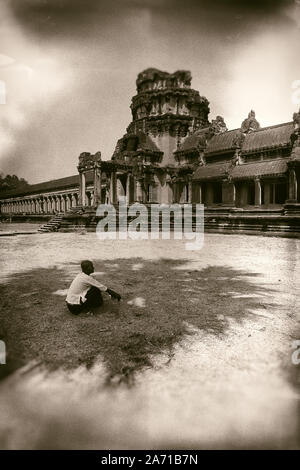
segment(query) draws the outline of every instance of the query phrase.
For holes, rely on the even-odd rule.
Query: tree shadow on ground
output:
[[[143,368],[152,366],[152,358],[163,352],[171,358],[173,346],[194,329],[218,336],[224,335],[232,322],[241,323],[251,315],[256,322],[258,318],[250,312],[256,308],[272,308],[270,290],[250,282],[257,274],[235,270],[230,267],[211,266],[203,269],[193,269],[189,261],[166,259],[151,261],[137,258],[94,261],[97,279],[120,293],[123,299],[120,303],[113,301],[105,293],[104,306],[96,310],[93,316],[83,314],[72,316],[66,308],[64,292],[79,269],[78,264],[68,264],[60,268],[38,269],[14,275],[2,286],[0,322],[1,328],[0,335],[5,339],[8,359],[6,367],[1,367],[2,376],[32,360],[40,361],[51,370],[58,368],[75,368],[82,364],[90,367],[99,355],[104,359],[108,372],[108,384],[123,382],[133,384],[135,372]]]

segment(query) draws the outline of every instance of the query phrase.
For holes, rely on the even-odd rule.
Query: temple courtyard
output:
[[[0,367],[0,448],[12,449],[75,448],[96,449],[175,448],[299,448],[300,391],[299,386],[300,365],[293,363],[293,342],[300,339],[299,281],[300,277],[300,240],[294,239],[237,235],[206,234],[203,248],[198,251],[186,251],[181,240],[99,241],[94,233],[78,232],[74,233],[27,234],[1,238],[1,279],[0,339],[4,339],[7,347],[7,364]],[[97,279],[122,294],[122,302],[111,301],[106,294],[104,306],[92,315],[73,316],[67,311],[64,300],[68,286],[79,270],[79,262],[84,259],[93,259]],[[2,232],[11,228],[1,224]]]

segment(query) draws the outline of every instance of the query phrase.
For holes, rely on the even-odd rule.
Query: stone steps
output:
[[[41,233],[48,233],[57,231],[60,227],[64,214],[57,214],[52,218],[45,224],[44,224],[38,228],[38,232]]]

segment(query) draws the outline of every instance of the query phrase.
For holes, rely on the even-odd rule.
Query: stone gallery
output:
[[[137,93],[132,99],[131,105],[132,119],[123,137],[118,140],[111,160],[101,160],[101,151],[93,155],[85,151],[79,156],[78,175],[68,177],[29,186],[22,190],[9,191],[1,194],[1,216],[21,216],[48,215],[60,213],[76,217],[75,226],[78,221],[78,213],[93,212],[99,203],[117,204],[118,200],[125,197],[128,204],[139,202],[146,204],[159,203],[204,203],[206,227],[212,230],[239,230],[293,232],[300,232],[300,183],[300,111],[294,114],[290,122],[262,128],[253,110],[241,122],[240,128],[229,131],[222,116],[209,120],[209,100],[191,87],[191,73],[187,71],[178,71],[172,74],[150,68],[140,73],[136,79]]]

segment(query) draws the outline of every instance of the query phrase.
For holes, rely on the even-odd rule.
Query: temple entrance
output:
[[[284,204],[286,199],[287,199],[287,190],[286,183],[281,183],[283,182],[279,183],[273,183],[272,186],[272,190],[274,191],[271,191],[273,197],[272,198],[274,204]]]
[[[237,182],[235,186],[236,188],[236,203],[237,207],[241,207],[255,204],[255,189],[254,182],[252,181],[244,181],[242,182]]]
[[[222,202],[222,183],[220,182],[214,182],[210,183],[202,183],[201,186],[201,195],[202,203],[206,206],[208,206],[216,204],[221,204]]]
[[[221,204],[222,202],[222,184],[219,182],[214,182],[216,183],[212,183],[212,187],[213,201],[214,204]]]
[[[267,206],[270,205],[283,205],[288,197],[287,185],[286,181],[272,181],[270,182],[264,182],[264,198],[262,203]]]
[[[126,199],[127,204],[130,204],[134,202],[134,195],[135,193],[134,180],[131,174],[123,174],[121,175],[117,175],[117,179],[116,183],[117,189],[117,201],[125,197]]]
[[[117,183],[117,201],[124,198],[126,195],[126,182],[127,178],[126,175],[118,175],[116,185]]]

